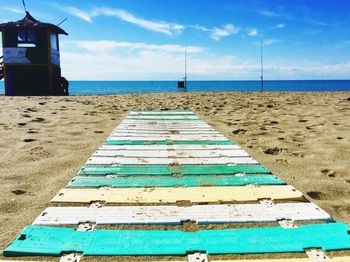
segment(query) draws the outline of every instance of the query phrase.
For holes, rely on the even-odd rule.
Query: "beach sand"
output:
[[[256,159],[278,176],[304,193],[308,199],[317,204],[331,214],[335,220],[350,223],[350,92],[345,93],[178,93],[102,96],[42,97],[0,97],[0,137],[0,176],[1,180],[0,201],[0,250],[6,247],[25,226],[29,225],[50,203],[51,198],[76,174],[79,169],[127,114],[131,109],[190,109],[230,139],[241,145],[245,149]]]

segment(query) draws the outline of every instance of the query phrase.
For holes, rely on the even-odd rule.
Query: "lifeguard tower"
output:
[[[0,30],[2,33],[3,55],[0,59],[0,79],[4,78],[5,92],[5,96],[41,96],[68,95],[68,81],[61,76],[59,45],[59,34],[69,35],[64,30],[55,25],[41,22],[32,17],[28,11],[22,20],[0,24]]]

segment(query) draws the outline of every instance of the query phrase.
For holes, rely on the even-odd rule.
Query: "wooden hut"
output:
[[[3,55],[0,61],[0,79],[4,78],[5,88],[5,95],[10,96],[33,96],[56,95],[68,95],[68,81],[61,76],[59,45],[59,34],[69,35],[64,30],[55,25],[41,22],[32,17],[28,11],[22,20],[0,24],[0,30],[2,33]]]

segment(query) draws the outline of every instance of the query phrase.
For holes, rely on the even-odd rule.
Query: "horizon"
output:
[[[350,75],[350,16],[346,11],[349,6],[346,0],[333,3],[327,1],[315,2],[310,0],[304,1],[298,0],[291,3],[286,0],[275,2],[265,0],[237,1],[230,3],[220,0],[215,3],[205,0],[187,5],[185,0],[170,0],[165,3],[154,0],[124,1],[117,3],[104,0],[98,2],[91,0],[72,4],[67,0],[59,1],[26,0],[27,8],[34,17],[41,21],[57,24],[66,17],[69,19],[60,26],[68,32],[69,36],[60,36],[60,43],[62,74],[72,81],[177,81],[184,76],[184,53],[186,44],[188,53],[188,75],[190,81],[260,81],[260,38],[264,41],[264,73],[266,81],[289,81],[298,80],[302,81],[323,80],[348,80]],[[1,22],[16,21],[23,18],[24,13],[21,1],[0,0]]]

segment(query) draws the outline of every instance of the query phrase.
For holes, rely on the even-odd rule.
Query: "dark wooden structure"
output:
[[[41,22],[33,18],[28,11],[22,20],[0,24],[0,31],[2,32],[3,54],[0,61],[0,79],[4,78],[5,86],[5,95],[10,96],[35,96],[58,95],[68,95],[68,81],[61,76],[59,45],[59,34],[69,35],[64,30],[55,25]]]

